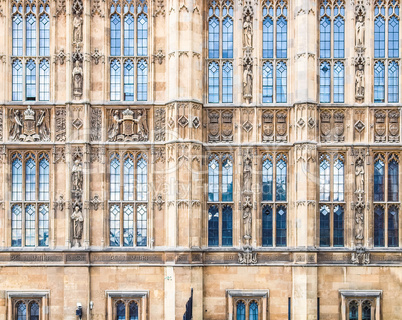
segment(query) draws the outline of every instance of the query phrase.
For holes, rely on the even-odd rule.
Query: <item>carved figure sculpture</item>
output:
[[[364,97],[364,74],[363,67],[362,65],[358,65],[356,72],[355,89],[356,98],[357,97]]]
[[[50,139],[50,132],[47,126],[46,119],[46,112],[45,110],[41,110],[39,116],[39,118],[37,122],[37,126],[39,129],[39,134],[43,142],[44,141],[49,141]]]
[[[75,65],[73,71],[73,80],[74,96],[80,96],[82,95],[83,81],[83,71],[79,61],[75,61]]]
[[[248,64],[245,68],[244,70],[243,77],[243,88],[244,98],[249,101],[251,99],[252,95],[252,90],[253,76],[251,68],[251,65]]]
[[[72,190],[78,191],[82,191],[83,183],[83,175],[82,164],[79,159],[76,159],[73,166],[72,171]]]
[[[83,224],[84,220],[83,218],[82,211],[79,205],[76,205],[73,212],[71,216],[71,218],[73,221],[73,238],[75,241],[75,247],[79,246],[79,242],[82,238],[83,230]]]
[[[251,159],[247,156],[245,159],[243,171],[244,189],[245,192],[251,192],[252,188],[252,166]]]
[[[134,122],[138,124],[138,127],[137,132],[139,136],[147,137],[148,135],[148,129],[147,122],[146,111],[144,110],[140,110],[138,113],[138,115],[137,119],[134,119]]]
[[[364,227],[363,229],[364,221],[364,214],[363,212],[364,208],[362,205],[358,205],[360,206],[357,206],[355,214],[355,239],[358,240],[363,240],[364,237],[363,233]]]
[[[358,194],[364,193],[364,173],[365,175],[363,159],[359,158],[356,160],[355,171],[355,178],[356,188],[355,193],[359,193]]]
[[[117,110],[116,109],[113,113],[112,122],[109,129],[108,134],[109,139],[112,141],[116,141],[117,137],[119,133],[119,126],[121,122],[122,124],[123,119],[120,119],[119,116],[119,111]]]
[[[10,139],[12,140],[18,140],[22,132],[23,123],[22,122],[22,116],[19,110],[15,110],[10,129]]]
[[[83,20],[81,16],[77,15],[75,15],[73,21],[73,41],[74,43],[78,43],[82,42],[82,28]]]
[[[245,18],[245,20],[243,26],[243,43],[244,47],[252,47],[253,33],[252,23],[251,22],[250,17],[248,14]]]
[[[355,31],[356,43],[355,42],[356,47],[364,47],[365,39],[365,27],[364,18],[362,15],[358,15],[356,23]]]

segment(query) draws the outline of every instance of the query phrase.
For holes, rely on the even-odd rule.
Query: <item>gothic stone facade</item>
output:
[[[319,82],[321,60],[319,49],[320,1],[310,0],[275,1],[275,6],[287,6],[287,54],[283,61],[287,67],[285,102],[263,103],[262,13],[264,1],[227,1],[232,8],[234,41],[232,102],[209,103],[207,78],[209,70],[208,35],[209,2],[200,0],[147,0],[148,44],[146,57],[134,57],[135,65],[141,61],[147,65],[146,101],[112,101],[110,36],[112,7],[121,2],[120,12],[124,11],[124,1],[76,0],[33,0],[37,7],[49,5],[49,53],[44,55],[50,69],[48,101],[30,101],[26,92],[21,102],[13,101],[13,54],[12,50],[13,4],[25,6],[29,1],[0,0],[0,73],[2,77],[0,98],[0,320],[15,320],[20,303],[39,304],[39,319],[76,319],[77,302],[82,305],[83,319],[116,319],[118,302],[136,301],[140,319],[181,319],[193,287],[193,319],[234,319],[240,301],[248,305],[254,301],[258,304],[258,319],[305,319],[349,319],[352,302],[357,304],[359,320],[368,300],[370,319],[402,319],[400,296],[402,292],[402,225],[399,214],[397,243],[392,247],[387,233],[387,246],[375,246],[374,164],[379,156],[387,164],[391,155],[398,164],[401,155],[399,103],[374,103],[374,1],[341,1],[345,11],[344,102],[320,103]],[[146,218],[138,238],[140,215],[135,218],[136,230],[133,247],[123,247],[123,220],[111,220],[111,207],[124,205],[124,200],[113,198],[111,189],[124,191],[124,182],[111,179],[112,159],[124,159],[128,153],[134,163],[144,158],[146,192],[132,201],[134,208],[144,210]],[[232,246],[224,246],[222,217],[217,219],[218,246],[209,246],[209,164],[215,159],[218,166],[230,160],[233,179],[232,199],[225,202],[219,190],[216,206],[219,217],[229,204],[232,211]],[[261,178],[266,158],[286,164],[284,199],[268,202],[270,209],[285,212],[284,225],[271,246],[264,246],[263,192]],[[14,160],[24,166],[30,161],[47,166],[49,196],[29,204],[28,185],[24,185],[25,203],[14,198]],[[334,183],[330,182],[329,201],[320,200],[320,165],[325,160],[332,166],[338,160],[344,164],[344,199],[334,203]],[[22,210],[41,208],[47,213],[47,221],[30,220],[27,215],[18,223],[12,211],[16,205]],[[335,246],[333,219],[336,205],[343,209],[343,246]],[[323,204],[329,209],[328,246],[321,246],[320,215]],[[210,6],[224,6],[226,1],[217,1]],[[387,201],[378,201],[381,207],[389,208]],[[134,6],[143,6],[145,1],[137,1]],[[28,180],[28,168],[21,177]],[[44,240],[42,229],[49,230]],[[218,168],[218,182],[223,174]],[[399,200],[392,203],[399,209]],[[338,1],[328,1],[332,7]]]

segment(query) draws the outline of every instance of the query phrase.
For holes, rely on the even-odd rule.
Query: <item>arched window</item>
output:
[[[249,310],[249,319],[252,320],[258,320],[258,306],[257,302],[254,301],[250,303]]]
[[[39,320],[39,306],[36,302],[32,302],[34,303],[31,303],[30,308],[30,320]]]
[[[224,0],[220,1],[214,0],[209,0],[208,23],[208,59],[213,59],[208,66],[208,102],[211,103],[233,103],[233,0]],[[220,93],[219,86],[222,85],[222,93]],[[222,75],[220,78],[220,71],[222,71]],[[222,78],[222,83],[219,82]]]
[[[49,192],[49,154],[42,152],[28,152],[24,154],[18,152],[13,154],[11,158],[12,168],[11,203],[10,201],[12,218],[11,225],[11,246],[26,246],[32,247],[36,246],[45,247],[49,245]]]
[[[349,305],[349,320],[358,320],[358,305],[356,301],[351,301]]]
[[[343,247],[344,245],[344,191],[344,173],[345,163],[343,154],[329,154],[325,153],[320,155],[320,213],[319,217],[320,233],[320,246],[328,247],[329,246],[334,246]]]
[[[399,164],[398,160],[399,160],[395,155],[391,155],[389,158],[388,167],[388,201],[390,201],[395,202],[399,200]]]
[[[209,205],[208,218],[208,246],[233,246],[233,194],[233,159],[231,155],[227,154],[220,156],[216,154],[211,154],[209,158],[208,171],[208,201]]]
[[[116,306],[116,316],[117,320],[124,320],[126,319],[125,314],[125,304],[122,302],[118,302]]]
[[[16,307],[17,309],[17,320],[26,320],[27,310],[25,303],[21,302],[19,303],[18,303]]]
[[[237,314],[236,320],[246,320],[246,310],[245,305],[243,301],[239,301],[237,305],[237,310],[236,314]]]
[[[287,1],[283,0],[274,1],[272,0],[263,0],[262,5],[262,33],[263,31],[262,42],[263,70],[262,77],[262,89],[263,93],[262,98],[262,103],[287,103],[287,54],[288,18],[287,14],[288,12]],[[275,84],[275,94],[274,91],[274,82]]]
[[[362,305],[362,320],[371,320],[371,305],[370,301],[364,301]]]
[[[385,191],[385,169],[384,160],[381,154],[378,154],[375,161],[374,166],[374,201],[384,201]]]
[[[277,157],[276,162],[276,201],[286,201],[287,199],[287,159],[285,155],[280,153]]]
[[[374,21],[374,103],[384,103],[386,102],[395,103],[399,102],[399,19],[399,1],[393,1],[375,0]],[[387,86],[385,83],[387,80]]]
[[[50,12],[49,1],[35,0],[25,2],[24,6],[20,3],[12,3],[12,101],[21,101],[25,100],[32,101],[38,100],[47,102],[50,98],[49,89],[50,75]],[[25,70],[25,78],[23,82],[23,70]]]
[[[128,152],[121,154],[115,152],[110,155],[110,191],[109,212],[110,216],[109,221],[109,242],[110,246],[148,246],[148,240],[147,233],[148,227],[147,211],[148,209],[148,173],[147,158],[145,154],[140,153],[135,157],[134,153]],[[122,193],[119,191],[122,185]]]
[[[115,58],[110,61],[110,101],[119,101],[123,99],[125,101],[148,101],[148,18],[148,5],[146,0],[139,0],[136,4],[131,1],[116,0],[111,2],[110,15],[110,56]],[[124,67],[123,73],[120,69]]]
[[[321,0],[320,7],[320,28],[319,32],[320,42],[320,94],[319,98],[321,103],[344,103],[344,64],[342,59],[344,59],[345,35],[345,5],[344,0],[334,0],[336,1]]]
[[[388,247],[398,247],[399,245],[399,211],[397,206],[393,205],[389,207],[388,212]]]
[[[138,306],[136,302],[131,302],[129,306],[129,320],[138,320]]]
[[[263,201],[272,201],[273,199],[273,169],[272,156],[268,154],[263,156],[263,160],[262,181],[262,193]]]

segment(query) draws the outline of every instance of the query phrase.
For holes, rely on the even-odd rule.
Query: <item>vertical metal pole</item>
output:
[[[321,319],[320,318],[320,299],[321,298],[317,297],[317,320]]]
[[[288,320],[291,320],[291,299],[289,296],[288,301]]]

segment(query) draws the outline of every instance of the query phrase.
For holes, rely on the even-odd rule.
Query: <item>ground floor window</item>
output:
[[[355,291],[353,290],[341,290],[342,304],[342,319],[347,320],[380,320],[380,300],[382,291],[378,290]]]
[[[268,311],[267,313],[268,299],[269,294],[268,290],[227,290],[228,303],[228,313],[227,318],[237,320],[267,320]]]

